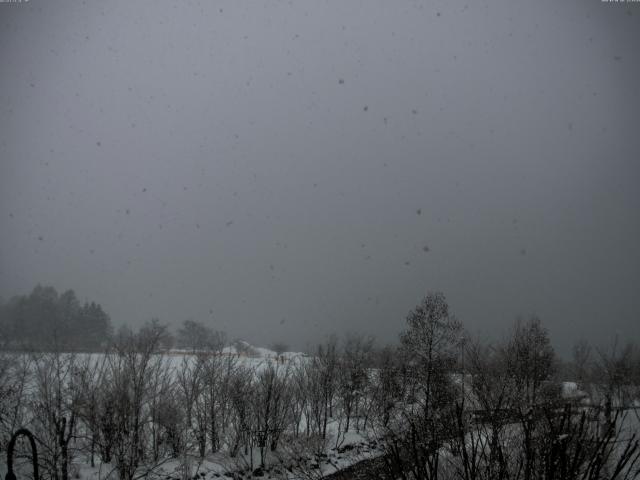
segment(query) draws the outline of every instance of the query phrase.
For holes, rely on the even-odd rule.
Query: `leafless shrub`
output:
[[[113,450],[115,466],[121,479],[130,480],[152,473],[165,459],[155,460],[149,447],[149,426],[152,419],[150,405],[165,392],[157,390],[157,385],[151,380],[159,375],[159,371],[167,368],[167,364],[163,357],[156,354],[166,336],[166,329],[155,322],[150,322],[134,335],[123,335],[114,346],[108,357],[104,388],[111,401],[106,410]]]
[[[69,476],[69,469],[75,453],[72,442],[76,436],[77,423],[81,400],[82,372],[77,362],[76,356],[72,354],[65,354],[57,353],[38,354],[33,356],[34,373],[34,393],[31,399],[32,409],[34,416],[32,424],[36,437],[39,441],[41,467],[46,475],[53,479],[68,480]]]
[[[12,353],[0,352],[0,452],[4,452],[9,441],[11,434],[21,426],[25,424],[28,418],[27,402],[25,401],[31,369],[31,357]]]

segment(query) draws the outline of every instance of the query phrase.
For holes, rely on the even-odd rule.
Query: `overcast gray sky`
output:
[[[101,302],[116,326],[125,321],[135,325],[155,316],[168,323],[194,318],[261,345],[281,339],[299,348],[331,332],[363,331],[394,342],[408,312],[428,290],[444,291],[454,312],[473,333],[499,338],[517,315],[538,314],[553,333],[555,345],[564,352],[580,336],[597,343],[619,336],[640,339],[640,120],[640,3],[602,3],[597,0],[512,2],[507,0],[422,2],[396,1],[108,1],[32,0],[26,3],[0,3],[0,294],[4,299],[30,291],[38,282],[76,291],[80,298]]]

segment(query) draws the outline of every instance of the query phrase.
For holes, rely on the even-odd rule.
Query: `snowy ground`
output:
[[[178,459],[169,459],[146,477],[167,480],[184,478],[186,463],[189,479],[232,479],[260,477],[266,479],[318,479],[362,461],[383,455],[382,449],[373,438],[372,432],[341,432],[339,420],[334,418],[327,426],[327,439],[321,444],[310,445],[309,440],[288,438],[283,438],[277,452],[266,454],[265,469],[260,468],[260,450],[256,448],[246,454],[242,453],[233,459],[226,453],[209,454],[203,459],[194,456]],[[222,356],[238,356],[240,363],[257,371],[274,362],[284,365],[294,365],[298,362],[305,362],[309,358],[306,354],[295,352],[277,353],[268,349],[244,345],[240,352],[233,346],[223,348]],[[113,465],[101,464],[91,467],[88,459],[76,458],[71,470],[71,478],[92,480],[117,479],[117,474]],[[172,350],[163,354],[172,367],[179,368],[183,361],[195,358],[192,352],[184,350]],[[640,432],[640,409],[627,411],[624,421],[626,430],[630,432]],[[562,393],[565,398],[586,399],[588,393],[580,391],[574,382],[563,382]],[[101,354],[79,354],[98,363],[105,356]],[[0,458],[0,478],[4,478],[6,471],[5,458]],[[455,382],[463,387],[468,383],[468,379],[454,378]],[[30,472],[30,466],[25,472]]]
[[[382,451],[375,441],[369,439],[366,432],[340,432],[340,424],[338,419],[334,419],[327,424],[327,437],[322,446],[310,445],[303,439],[282,439],[276,453],[267,452],[265,469],[260,468],[260,452],[257,448],[245,455],[243,451],[235,458],[230,458],[227,452],[206,455],[204,459],[191,455],[186,458],[168,460],[144,477],[171,480],[184,478],[184,464],[188,465],[188,477],[194,479],[232,479],[260,477],[266,479],[306,479],[319,478],[345,468],[358,462],[381,455]],[[279,354],[269,349],[247,345],[240,352],[233,346],[225,347],[220,355],[238,357],[240,363],[258,372],[271,363],[293,366],[299,362],[305,362],[309,357],[305,354],[297,352],[286,352]],[[101,464],[96,457],[96,467],[91,467],[88,458],[76,457],[70,471],[70,478],[97,480],[118,479],[114,464]],[[183,361],[195,358],[192,351],[174,349],[163,353],[172,368],[178,369]],[[78,354],[81,360],[86,359],[96,363],[105,359],[103,354]],[[6,471],[6,459],[0,458],[0,478],[4,478]],[[32,467],[26,466],[23,473],[28,476]],[[322,453],[311,454],[314,450]]]
[[[184,464],[188,464],[188,477],[194,479],[224,479],[255,478],[290,480],[304,478],[320,478],[345,468],[361,461],[382,455],[382,451],[375,441],[367,440],[366,435],[350,432],[341,436],[339,446],[335,446],[338,421],[333,421],[328,426],[328,436],[324,453],[310,454],[302,443],[284,446],[274,454],[268,454],[265,469],[260,468],[260,453],[256,447],[253,452],[253,462],[250,455],[239,454],[237,458],[231,458],[225,453],[211,454],[202,459],[194,456],[178,459],[169,459],[144,478],[157,478],[165,480],[178,480],[184,477]],[[93,480],[114,479],[118,478],[114,465],[97,463],[95,467],[91,467],[88,459],[76,458],[70,472],[70,478]],[[0,463],[0,474],[3,479],[7,471],[4,457]],[[23,474],[29,474],[31,466],[24,466]]]
[[[223,453],[206,456],[203,460],[191,455],[187,461],[189,468],[189,478],[216,479],[232,479],[261,477],[267,479],[280,479],[319,478],[330,474],[366,459],[378,456],[383,453],[375,443],[354,432],[349,432],[340,447],[328,445],[325,453],[311,454],[292,448],[285,447],[275,454],[270,454],[267,458],[265,469],[260,468],[260,457],[258,449],[254,449],[252,463],[250,455],[240,455],[234,459]],[[116,479],[117,475],[110,464],[92,468],[85,462],[75,473],[75,478],[100,480],[109,478]],[[154,472],[155,477],[167,480],[182,478],[184,459],[171,459]],[[337,422],[333,422],[329,429],[335,432]],[[336,437],[332,434],[330,440]]]

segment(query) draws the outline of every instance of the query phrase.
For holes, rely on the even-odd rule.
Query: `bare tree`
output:
[[[403,400],[405,396],[402,383],[402,376],[400,367],[399,354],[397,350],[387,346],[377,352],[374,358],[375,365],[374,376],[371,382],[370,399],[373,412],[377,421],[380,422],[383,428],[388,425],[390,418],[391,412],[396,406],[397,402]]]
[[[242,381],[234,382],[235,377],[238,366],[238,357],[234,355],[216,355],[206,357],[204,368],[204,393],[200,419],[207,424],[205,428],[208,434],[212,452],[217,452],[226,441],[229,421],[232,415],[232,387],[245,387]]]
[[[588,375],[590,368],[590,364],[592,360],[592,349],[588,342],[582,339],[573,346],[572,353],[572,363],[574,376],[577,383],[580,388],[584,388],[585,384],[588,380]]]
[[[77,378],[79,393],[77,404],[78,426],[83,431],[79,435],[84,441],[85,452],[89,455],[91,467],[95,467],[95,459],[96,449],[104,453],[105,447],[101,433],[101,409],[104,405],[100,387],[104,380],[106,360],[106,356],[95,357],[91,356],[86,356],[77,360]]]
[[[302,435],[300,430],[302,423],[306,424],[306,433],[309,434],[310,422],[310,416],[309,401],[310,389],[309,387],[310,381],[307,375],[307,370],[304,362],[297,362],[292,365],[291,378],[292,399],[291,406],[291,413],[294,437]]]
[[[614,422],[615,410],[627,408],[632,406],[636,392],[632,385],[636,374],[634,368],[639,362],[635,359],[640,356],[636,345],[630,342],[623,347],[619,346],[617,336],[609,349],[597,349],[597,355],[594,361],[592,372],[592,385],[595,391],[596,400],[604,409],[604,419],[606,424],[610,425]]]
[[[451,315],[444,295],[440,293],[429,293],[407,317],[407,329],[401,335],[403,350],[403,369],[407,370],[408,396],[404,402],[391,412],[384,433],[387,465],[394,477],[422,479],[437,479],[439,474],[441,450],[445,442],[451,435],[450,410],[453,406],[456,395],[451,375],[457,362],[462,334],[461,324]]]
[[[4,452],[11,436],[22,424],[26,423],[28,415],[26,396],[32,369],[31,356],[4,352],[0,352],[0,452]]]
[[[35,389],[32,401],[34,416],[33,425],[36,431],[36,436],[40,442],[40,456],[44,469],[53,480],[69,480],[69,468],[72,461],[74,452],[71,446],[71,441],[75,438],[81,397],[81,372],[79,371],[75,355],[56,353],[38,354],[33,357]]]
[[[196,440],[198,447],[200,457],[204,457],[206,445],[206,432],[194,427],[194,412],[198,399],[202,395],[204,363],[198,357],[184,356],[178,369],[176,375],[176,380],[178,397],[178,401],[184,414],[181,431],[182,461],[182,478],[186,480],[191,477],[191,465],[189,454],[193,444],[192,440]]]
[[[359,408],[364,391],[368,383],[368,370],[370,366],[371,359],[370,358],[373,345],[373,338],[365,338],[359,335],[349,335],[344,342],[338,377],[338,389],[341,402],[342,412],[345,421],[344,428],[344,432],[348,432],[350,427],[351,420],[355,415],[356,423],[356,430],[359,426]]]
[[[288,366],[284,367],[268,362],[266,366],[257,373],[257,377],[253,387],[253,399],[252,406],[254,418],[253,431],[260,454],[261,467],[265,467],[265,452],[276,450],[281,435],[289,426],[291,419],[291,409],[292,397],[289,385],[290,370]]]
[[[235,457],[238,453],[240,448],[243,447],[245,456],[251,446],[251,417],[250,398],[253,379],[253,372],[245,366],[240,366],[234,370],[230,379],[229,393],[229,397],[232,408],[229,417],[229,421],[232,426],[233,431],[231,435],[229,452],[231,457]]]
[[[457,428],[451,447],[461,460],[459,470],[464,479],[485,478],[506,479],[510,475],[509,462],[512,425],[517,418],[513,409],[516,402],[516,389],[504,347],[492,345],[484,345],[477,341],[468,343],[465,353],[465,362],[470,378],[461,401],[458,404],[451,421]]]
[[[306,407],[307,413],[307,434],[318,434],[325,440],[327,436],[327,427],[329,419],[333,416],[334,400],[336,395],[338,371],[339,367],[338,344],[336,336],[330,336],[325,343],[318,346],[316,355],[305,365],[307,380],[306,391],[308,395],[308,403]]]
[[[521,400],[522,407],[526,409],[536,405],[540,401],[546,401],[545,395],[552,392],[546,391],[542,388],[551,380],[556,371],[556,360],[555,353],[551,345],[548,331],[542,325],[540,319],[534,316],[524,323],[517,319],[512,335],[505,348],[506,359],[512,376],[515,380],[518,391],[518,396]]]
[[[152,398],[162,393],[153,389],[150,379],[154,377],[154,370],[167,368],[166,362],[157,353],[167,336],[167,329],[155,320],[142,327],[137,334],[122,335],[114,346],[114,352],[108,356],[107,388],[112,399],[111,410],[114,433],[114,457],[118,473],[121,479],[128,480],[147,475],[158,466],[146,450],[148,437],[145,430],[151,418],[149,406]]]
[[[220,349],[219,345],[224,343],[224,335],[220,332],[215,331],[210,327],[200,322],[188,319],[184,321],[177,333],[177,345],[181,348],[193,351],[210,351]]]

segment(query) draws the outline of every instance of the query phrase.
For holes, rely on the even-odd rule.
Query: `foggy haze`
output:
[[[444,291],[453,311],[471,332],[498,339],[517,316],[539,315],[562,353],[580,336],[595,342],[640,336],[640,254],[637,241],[640,231],[640,123],[640,4],[588,1],[482,2],[284,2],[54,1],[0,3],[0,297],[28,293],[39,282],[100,302],[115,324],[139,325],[152,317],[176,325],[189,317],[260,345],[279,340],[300,348],[334,332],[360,331],[394,342],[408,312],[429,290]]]

